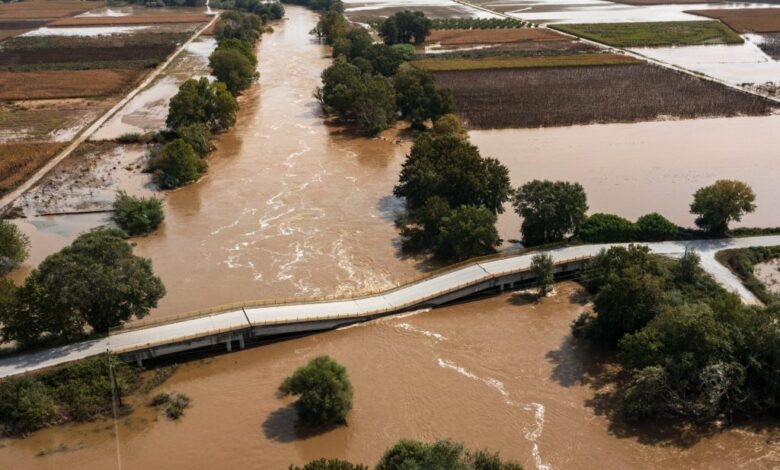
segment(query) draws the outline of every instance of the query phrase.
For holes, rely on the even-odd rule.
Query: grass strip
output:
[[[780,258],[780,246],[772,247],[755,247],[740,249],[732,249],[720,251],[716,255],[716,259],[722,264],[730,269],[742,281],[743,285],[755,295],[760,300],[767,305],[779,301],[754,274],[754,269],[755,265],[774,259]]]

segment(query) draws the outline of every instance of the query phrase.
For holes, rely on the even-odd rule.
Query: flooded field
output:
[[[483,153],[499,159],[510,168],[510,176],[515,186],[536,178],[581,182],[586,190],[591,212],[611,212],[631,219],[656,210],[680,225],[692,226],[694,217],[687,212],[694,190],[723,178],[739,179],[751,185],[756,193],[758,210],[742,219],[741,226],[780,226],[780,215],[774,202],[780,199],[776,177],[780,172],[780,163],[774,150],[780,143],[780,136],[770,130],[780,125],[780,116],[770,116],[652,122],[632,124],[614,124],[545,129],[520,129],[470,132],[472,141]],[[520,221],[513,214],[507,213],[499,217],[501,234],[513,229],[516,236]]]
[[[498,18],[500,15],[451,0],[345,0],[343,3],[345,8],[344,13],[352,21],[365,23],[393,15],[397,12],[410,9],[424,12],[428,17],[435,18],[465,17],[482,18]]]
[[[609,404],[597,398],[609,388],[609,367],[604,368],[591,357],[598,357],[568,336],[569,324],[582,310],[584,299],[577,284],[558,284],[558,294],[537,304],[509,294],[408,316],[399,316],[341,330],[265,346],[185,364],[162,388],[191,396],[193,405],[179,422],[169,422],[141,404],[134,414],[121,420],[119,430],[120,452],[123,469],[156,468],[176,469],[237,467],[279,470],[320,457],[335,457],[373,464],[387,447],[403,437],[430,440],[449,437],[476,448],[487,447],[520,462],[527,469],[590,469],[596,457],[601,468],[647,468],[769,469],[780,465],[778,434],[741,428],[713,433],[660,434],[626,426],[608,416]],[[346,366],[356,392],[348,426],[320,433],[306,433],[298,426],[290,399],[278,399],[274,392],[283,379],[296,368],[320,354],[328,354]],[[24,440],[5,440],[0,447],[0,460],[14,468],[103,469],[116,466],[117,452],[111,421],[41,431]]]

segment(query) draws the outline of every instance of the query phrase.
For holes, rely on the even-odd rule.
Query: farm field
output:
[[[698,4],[704,3],[705,0],[610,0],[611,2],[616,3],[639,6],[652,5],[675,5]],[[706,0],[706,2],[711,4],[724,3],[724,0]]]
[[[180,33],[149,33],[128,35],[124,37],[117,36],[81,37],[50,36],[36,37],[19,37],[6,40],[0,50],[0,67],[4,70],[50,70],[73,69],[122,68],[134,67],[145,68],[153,67],[162,61],[175,50],[177,44],[186,40],[187,35]]]
[[[92,97],[100,97],[120,93],[135,84],[143,74],[143,70],[133,69],[93,69],[87,70],[12,72],[0,71],[0,100],[17,100]]]
[[[736,33],[718,21],[683,21],[680,22],[606,23],[574,24],[557,25],[551,26],[561,31],[598,42],[618,47],[642,47],[673,46],[715,44],[740,44],[745,41]]]
[[[39,100],[0,102],[0,142],[17,141],[48,141],[65,142],[71,140],[88,123],[93,121],[110,107],[110,103],[105,100],[70,99],[60,100]]]
[[[452,90],[458,111],[472,129],[541,127],[614,122],[631,122],[669,118],[684,118],[743,115],[762,115],[770,112],[771,106],[766,100],[713,83],[651,65],[639,64],[607,67],[532,68],[507,70],[434,72],[438,86]]]
[[[11,190],[22,182],[50,159],[63,144],[55,142],[17,142],[11,143],[0,144],[0,196]]]
[[[5,20],[12,19],[50,19],[61,18],[75,15],[91,9],[102,7],[106,3],[102,1],[62,0],[26,0],[26,1],[14,3],[0,3],[0,17]]]
[[[476,70],[516,69],[546,67],[567,67],[621,65],[641,63],[640,61],[630,56],[618,54],[594,53],[583,53],[567,55],[550,55],[519,57],[506,57],[462,58],[450,59],[445,58],[437,59],[424,59],[413,62],[415,67],[432,72]]]
[[[384,18],[404,10],[410,10],[421,11],[430,18],[499,18],[499,16],[485,11],[449,0],[391,0],[383,1],[361,0],[345,0],[344,5],[344,14],[351,21],[361,23],[369,23]]]
[[[691,10],[689,13],[720,20],[721,21],[740,33],[759,33],[780,32],[780,8],[751,8],[749,9],[723,9],[701,10]]]
[[[549,29],[531,28],[502,28],[500,29],[459,29],[433,30],[424,46],[424,50],[427,54],[458,53],[468,52],[468,56],[487,54],[531,55],[585,52],[594,52],[597,48]]]

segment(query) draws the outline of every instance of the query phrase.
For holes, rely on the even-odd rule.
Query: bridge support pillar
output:
[[[244,349],[245,347],[245,340],[243,335],[239,336],[239,343],[240,349]]]
[[[227,352],[231,352],[232,350],[232,342],[233,341],[229,340],[224,344],[226,344],[226,348]]]

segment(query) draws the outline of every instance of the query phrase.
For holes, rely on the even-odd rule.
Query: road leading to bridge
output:
[[[417,282],[372,295],[350,299],[303,303],[291,303],[233,310],[195,318],[118,332],[108,337],[0,359],[0,377],[12,376],[90,357],[109,351],[121,354],[249,328],[276,325],[287,325],[343,318],[357,321],[374,316],[399,312],[424,305],[429,301],[504,276],[528,270],[536,252],[474,262]],[[748,304],[760,303],[730,271],[715,260],[715,253],[725,249],[780,245],[780,235],[732,239],[650,243],[646,244],[654,253],[677,258],[692,248],[701,256],[701,266],[728,290],[736,293]],[[626,244],[594,244],[559,248],[546,251],[559,264],[594,256],[602,249]]]

